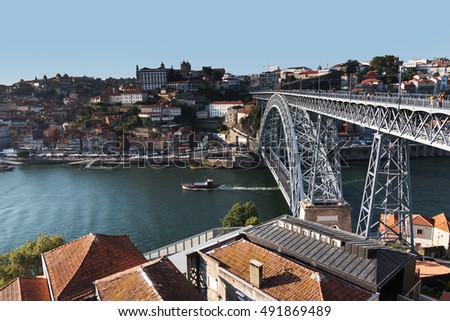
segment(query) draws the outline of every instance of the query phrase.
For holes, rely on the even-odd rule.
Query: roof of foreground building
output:
[[[46,278],[42,277],[37,277],[35,278],[17,278],[13,280],[3,287],[0,291],[0,301],[49,301],[51,300],[48,286]]]
[[[305,266],[283,257],[276,253],[263,248],[244,239],[242,239],[226,245],[212,250],[206,253],[209,256],[219,262],[219,266],[243,280],[250,283],[250,261],[255,260],[262,264],[263,268],[262,284],[260,290],[277,300],[282,301],[313,301],[354,300],[362,301],[370,299],[373,293],[334,277],[330,275]]]
[[[170,260],[164,257],[115,274],[96,281],[95,284],[97,291],[97,297],[103,301],[199,301],[204,300],[195,287],[189,283],[187,279],[181,274]]]
[[[243,232],[250,241],[293,258],[359,286],[372,292],[376,292],[399,273],[405,266],[415,259],[415,255],[392,249],[374,240],[367,240],[355,234],[341,230],[327,227],[323,225],[294,218],[286,215],[259,225]]]
[[[145,258],[138,250],[126,235],[116,235],[118,236],[91,233],[87,235],[43,254],[43,266],[44,272],[49,279],[50,291],[54,300],[84,300],[92,298],[95,294],[95,290],[94,281],[110,275],[147,262]]]

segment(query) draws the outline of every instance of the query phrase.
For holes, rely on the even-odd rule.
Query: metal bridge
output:
[[[303,218],[302,203],[317,205],[323,208],[346,204],[343,198],[339,149],[343,146],[338,138],[337,121],[349,122],[375,131],[359,216],[356,229],[356,233],[365,237],[384,238],[393,236],[413,247],[409,153],[408,143],[412,141],[450,152],[450,101],[444,101],[439,103],[423,97],[400,95],[383,95],[369,96],[346,92],[276,91],[251,92],[256,102],[263,105],[263,110],[258,140],[258,148],[262,157],[274,176],[294,216]],[[380,220],[382,213],[395,215],[397,219],[395,225],[389,225]]]

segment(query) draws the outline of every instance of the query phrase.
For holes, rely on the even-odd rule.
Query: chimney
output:
[[[263,264],[260,262],[256,260],[250,260],[250,283],[254,286],[258,288],[260,288],[262,284],[263,274]]]

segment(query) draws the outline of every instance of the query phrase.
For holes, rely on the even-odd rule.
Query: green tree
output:
[[[382,76],[385,79],[386,83],[394,83],[398,82],[399,61],[398,57],[391,55],[386,55],[384,56],[377,56],[372,59],[370,64],[372,69],[377,71],[381,77]]]
[[[418,72],[417,68],[413,67],[409,67],[411,68],[404,68],[402,72],[402,80],[407,81],[407,80],[411,80],[417,73]]]
[[[345,63],[342,65],[345,66],[345,71],[350,85],[350,78],[351,74],[354,74],[358,72],[360,63],[356,60],[350,60],[350,59]]]
[[[43,234],[39,234],[37,240],[29,241],[31,240],[26,241],[21,247],[6,253],[0,255],[0,288],[12,280],[18,277],[34,277],[43,273],[42,268],[41,254],[64,244],[64,239],[58,235],[46,236]]]
[[[221,220],[222,227],[234,227],[251,225],[255,225],[260,223],[257,212],[256,207],[252,202],[247,202],[241,205],[240,203],[235,203],[225,216]]]
[[[28,158],[30,153],[28,150],[25,150],[17,152],[17,157],[22,158]]]

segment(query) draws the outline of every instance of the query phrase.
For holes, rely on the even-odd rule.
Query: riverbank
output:
[[[97,154],[75,154],[71,155],[55,154],[59,156],[47,156],[23,158],[11,157],[0,157],[0,162],[14,166],[32,164],[50,165],[55,164],[80,165],[86,165],[94,160],[107,166],[128,166],[132,165],[140,167],[150,166],[148,167],[175,166],[181,168],[196,168],[200,167],[215,168],[249,168],[264,167],[258,155],[254,152],[242,152],[238,153],[232,150],[222,150],[220,151],[202,151],[194,152],[190,155],[178,156],[174,155],[164,156],[159,155],[155,156],[132,156]],[[341,148],[340,153],[344,161],[353,161],[368,160],[371,152],[371,145],[353,145]],[[430,146],[419,144],[410,144],[410,158],[445,157],[450,157],[450,152],[444,151]]]

